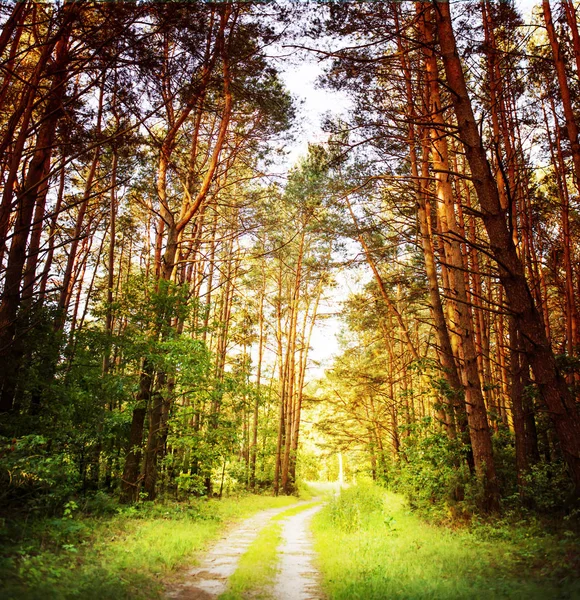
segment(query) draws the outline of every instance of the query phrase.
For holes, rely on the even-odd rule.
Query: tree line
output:
[[[577,108],[580,50],[576,7],[571,0],[541,3],[527,26],[511,2],[388,2],[293,5],[237,2],[197,3],[64,2],[57,4],[26,0],[2,5],[0,115],[2,200],[0,206],[0,359],[0,398],[4,502],[60,503],[71,494],[107,490],[126,503],[163,494],[219,494],[229,485],[291,493],[296,485],[303,403],[317,403],[322,430],[339,450],[362,449],[372,474],[439,499],[461,501],[471,494],[483,510],[494,511],[517,490],[522,501],[532,505],[542,480],[576,497],[580,488],[580,416],[578,412],[578,203],[580,167]],[[294,123],[295,106],[267,49],[287,42],[307,47],[326,63],[325,85],[348,93],[354,108],[345,119],[327,119],[327,143],[311,146],[282,184],[271,176]],[[372,280],[345,304],[345,350],[317,390],[307,388],[311,339],[324,301],[354,242]],[[330,39],[330,48],[304,42],[308,37]],[[299,40],[289,39],[300,15]]]
[[[576,96],[580,73],[577,7],[566,0],[555,6],[544,0],[526,25],[513,3],[396,3],[331,5],[331,17],[324,27],[345,42],[328,53],[327,85],[348,91],[356,106],[345,122],[330,124],[330,146],[343,162],[338,194],[350,221],[351,234],[373,274],[373,281],[347,305],[347,323],[352,333],[325,390],[331,409],[324,428],[338,436],[338,447],[365,449],[374,475],[409,483],[413,494],[450,501],[464,500],[468,481],[481,509],[498,511],[501,499],[518,494],[527,506],[551,487],[577,498],[580,480],[580,437],[578,405],[578,196],[580,180]]]

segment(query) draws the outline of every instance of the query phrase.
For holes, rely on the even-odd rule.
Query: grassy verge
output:
[[[458,531],[429,525],[409,511],[402,497],[368,486],[346,489],[340,498],[332,501],[314,518],[313,527],[325,589],[330,600],[417,599],[536,599],[580,598],[578,542],[572,535],[556,537],[530,527],[490,526]]]
[[[181,567],[192,563],[195,554],[204,549],[227,525],[262,509],[287,506],[296,502],[296,498],[247,495],[216,501],[193,501],[189,503],[145,504],[118,509],[111,516],[95,517],[69,514],[67,518],[57,519],[27,520],[7,522],[0,532],[0,596],[5,600],[32,600],[107,599],[124,600],[151,599],[160,596],[164,580]]]
[[[238,600],[249,597],[258,600],[264,600],[270,597],[268,587],[275,579],[277,570],[278,558],[276,551],[282,540],[282,525],[281,521],[287,518],[312,507],[315,503],[308,503],[291,508],[273,517],[270,522],[259,534],[256,539],[241,558],[236,571],[229,580],[228,591],[220,596],[220,600]]]

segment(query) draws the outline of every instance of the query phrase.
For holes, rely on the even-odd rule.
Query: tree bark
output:
[[[489,164],[474,115],[457,48],[448,3],[435,1],[437,27],[448,87],[450,91],[457,120],[458,133],[463,144],[481,209],[481,216],[490,241],[490,248],[499,269],[500,280],[505,290],[510,310],[525,341],[525,348],[530,360],[536,384],[553,420],[563,453],[575,486],[575,494],[580,496],[580,418],[574,401],[559,371],[540,316],[525,278],[523,266],[519,258],[507,224],[505,212],[501,206],[498,189]]]
[[[450,175],[451,171],[442,105],[439,91],[438,70],[436,58],[430,46],[433,38],[431,32],[432,22],[429,10],[425,22],[425,63],[429,86],[429,116],[433,124],[430,133],[432,141],[432,161],[435,173],[437,199],[445,253],[451,267],[450,274],[453,314],[452,326],[458,334],[458,342],[462,352],[462,368],[467,416],[476,473],[482,478],[484,487],[484,507],[492,512],[499,509],[499,493],[486,407],[480,382],[472,319],[468,309],[468,300],[463,258],[455,212],[455,201]]]
[[[0,360],[6,361],[9,357],[16,330],[16,319],[21,300],[21,286],[26,258],[26,248],[31,228],[33,215],[38,196],[42,191],[42,186],[49,171],[57,124],[60,118],[67,77],[67,66],[69,61],[68,43],[75,11],[72,5],[67,3],[64,8],[66,25],[60,38],[56,45],[56,53],[53,77],[47,102],[43,114],[42,124],[37,137],[34,154],[29,166],[22,192],[17,198],[18,210],[11,243],[4,284],[4,289],[0,306]],[[9,384],[5,386],[6,372],[0,380],[2,391],[0,398],[0,413],[12,411],[14,398],[14,386]]]
[[[129,441],[128,454],[127,452],[121,483],[121,490],[120,501],[123,503],[130,503],[138,500],[141,486],[140,467],[145,419],[151,396],[151,389],[153,381],[153,374],[150,365],[144,362],[140,379],[140,389],[136,399],[136,404],[133,410]]]
[[[554,65],[556,72],[563,109],[568,137],[570,143],[577,187],[580,191],[580,150],[579,129],[574,115],[571,92],[567,77],[565,60],[560,43],[558,39],[552,19],[552,15],[549,0],[543,0],[542,3],[543,14],[547,32],[552,51]]]

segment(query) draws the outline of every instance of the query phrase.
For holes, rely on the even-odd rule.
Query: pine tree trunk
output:
[[[18,211],[11,243],[0,309],[0,358],[6,366],[11,351],[16,331],[16,319],[21,300],[21,287],[26,259],[26,248],[32,224],[32,219],[37,200],[50,169],[50,164],[57,126],[61,113],[67,78],[68,52],[68,43],[74,11],[70,4],[66,4],[64,9],[66,13],[65,20],[66,24],[62,36],[56,44],[56,54],[53,77],[47,102],[43,113],[42,124],[39,130],[32,159],[29,166],[22,192],[17,199]],[[15,386],[7,379],[15,373],[10,368],[4,370],[4,376],[0,378],[1,393],[0,398],[0,413],[11,411],[13,407]]]
[[[455,202],[450,175],[452,171],[448,154],[447,140],[444,134],[446,125],[443,119],[442,105],[439,92],[438,70],[435,54],[428,48],[432,41],[430,16],[428,16],[425,25],[425,37],[427,44],[425,50],[425,63],[429,85],[430,117],[434,124],[430,132],[433,146],[432,159],[436,182],[436,192],[439,204],[439,214],[446,257],[451,267],[450,274],[453,313],[452,326],[458,333],[458,342],[463,354],[462,371],[468,423],[476,473],[482,478],[484,489],[484,509],[492,511],[499,510],[499,493],[486,407],[481,387],[474,337],[473,322],[468,309],[468,300],[463,257],[460,244],[460,238],[455,213]]]
[[[490,241],[490,248],[499,268],[500,279],[506,293],[509,307],[513,314],[519,330],[526,341],[526,349],[540,393],[552,417],[564,456],[569,468],[576,491],[576,495],[580,494],[580,417],[566,384],[557,367],[553,352],[547,339],[544,326],[529,289],[521,263],[507,225],[505,213],[501,206],[497,187],[482,142],[472,108],[455,40],[448,2],[435,2],[436,18],[447,83],[450,90],[457,119],[458,133],[464,146],[481,209],[481,216]]]
[[[542,0],[542,6],[544,19],[548,36],[552,51],[554,65],[556,72],[569,141],[570,143],[577,187],[580,191],[580,150],[579,129],[574,114],[571,93],[566,71],[566,66],[564,57],[560,43],[558,39],[552,19],[552,15],[549,0]]]
[[[140,467],[145,419],[150,401],[151,397],[151,389],[153,381],[153,372],[151,366],[146,362],[144,362],[140,379],[140,388],[139,393],[136,399],[136,404],[133,409],[131,427],[129,437],[129,445],[124,467],[121,483],[121,493],[120,500],[124,503],[130,503],[138,500],[141,486]]]

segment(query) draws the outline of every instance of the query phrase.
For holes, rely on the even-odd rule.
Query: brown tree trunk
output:
[[[499,493],[486,407],[480,383],[472,319],[468,309],[468,301],[463,259],[455,213],[455,203],[450,174],[452,170],[448,155],[447,139],[444,134],[446,127],[439,91],[438,70],[435,54],[429,47],[432,41],[431,28],[431,18],[428,14],[425,24],[425,37],[427,44],[425,50],[425,65],[428,76],[430,105],[429,110],[434,126],[430,131],[433,145],[432,158],[436,182],[436,192],[439,203],[439,213],[446,257],[451,266],[450,277],[452,287],[450,291],[453,296],[453,317],[452,326],[458,333],[458,339],[463,355],[463,382],[465,387],[467,416],[476,472],[482,478],[484,487],[484,505],[487,510],[495,511],[499,509]]]
[[[283,384],[286,388],[285,397],[286,402],[285,431],[285,438],[284,451],[281,470],[281,485],[284,493],[289,494],[294,490],[294,483],[290,478],[290,468],[293,432],[298,400],[296,386],[296,349],[297,343],[299,307],[301,296],[301,290],[303,278],[303,265],[305,253],[306,235],[306,223],[300,223],[301,233],[298,251],[296,258],[296,272],[292,287],[290,307],[290,317],[287,331],[286,366]]]
[[[60,171],[56,204],[52,216],[48,234],[48,249],[46,255],[45,262],[39,288],[39,298],[42,305],[46,300],[46,290],[54,256],[55,244],[55,238],[57,230],[57,223],[64,197],[66,177],[66,170],[63,164]]]
[[[573,48],[576,65],[576,76],[580,79],[580,35],[576,13],[576,9],[573,0],[562,0],[561,3],[564,9],[568,25],[569,25],[573,43]]]
[[[142,368],[142,374],[140,378],[140,389],[136,399],[136,404],[133,409],[131,427],[129,437],[129,445],[121,481],[121,491],[120,500],[124,503],[130,503],[138,500],[141,486],[140,467],[145,419],[151,396],[151,388],[153,381],[153,374],[151,366],[145,362]]]
[[[33,215],[38,196],[42,191],[42,187],[50,170],[50,161],[56,133],[56,129],[60,116],[67,78],[68,50],[68,43],[72,22],[73,9],[65,4],[67,27],[56,45],[56,54],[53,77],[47,102],[43,114],[42,124],[37,137],[34,154],[29,166],[22,193],[17,198],[18,211],[11,243],[0,309],[0,360],[7,361],[10,354],[16,331],[16,319],[21,299],[21,286],[26,258],[26,248],[31,228]],[[6,376],[8,369],[0,380],[2,391],[0,397],[0,412],[12,411],[14,396],[14,386],[8,382]]]
[[[34,292],[37,278],[36,275],[43,225],[46,204],[46,200],[49,187],[48,172],[43,175],[44,182],[39,187],[38,193],[28,246],[27,259],[25,268],[23,274],[21,298],[21,305],[25,308],[30,308],[33,302]]]
[[[162,420],[164,404],[166,402],[165,377],[165,373],[159,373],[156,385],[156,390],[151,396],[151,405],[149,413],[149,430],[145,453],[145,460],[143,474],[143,488],[148,500],[155,500],[157,494],[158,460],[162,438]]]
[[[66,75],[65,71],[68,60],[67,45],[75,10],[68,1],[62,11],[66,11],[60,27],[50,39],[46,41],[30,79],[26,81],[17,106],[6,125],[3,138],[0,142],[0,156],[4,157],[10,147],[8,169],[0,206],[0,256],[4,251],[4,246],[9,226],[9,220],[15,188],[24,148],[31,134],[29,127],[38,98],[37,96],[40,82],[46,73],[46,66],[56,46],[56,54],[51,85],[49,90],[47,103],[39,124],[39,134],[55,127],[58,120],[61,100],[65,90]]]
[[[527,482],[526,477],[529,473],[531,466],[538,461],[539,457],[537,446],[537,437],[532,402],[526,389],[530,383],[528,358],[524,351],[524,346],[514,318],[510,316],[511,372],[511,379],[512,383],[511,392],[513,423],[515,439],[516,463],[518,485],[520,496],[524,499],[529,500],[526,495]]]
[[[573,355],[580,336],[578,329],[578,317],[576,306],[572,251],[572,240],[570,228],[570,195],[565,175],[566,170],[559,130],[556,126],[553,141],[545,108],[543,107],[544,122],[546,127],[546,134],[551,154],[553,167],[561,203],[562,227],[562,243],[564,255],[564,268],[566,277],[565,285],[566,348],[569,355]],[[557,119],[553,99],[549,101],[554,119]]]
[[[253,408],[252,440],[250,450],[250,489],[255,491],[256,487],[256,468],[258,444],[259,407],[261,396],[261,387],[262,371],[263,353],[265,341],[264,304],[266,289],[266,276],[265,265],[263,265],[263,275],[258,308],[258,326],[259,332],[256,383],[256,389]]]
[[[580,191],[580,150],[579,129],[575,117],[573,109],[571,93],[566,71],[566,66],[564,57],[560,43],[558,39],[552,19],[552,15],[549,0],[542,0],[542,6],[544,19],[549,40],[552,50],[553,60],[559,86],[560,95],[564,112],[566,127],[571,148],[577,187]]]
[[[22,0],[15,3],[12,12],[4,24],[0,36],[0,56],[3,54],[13,33],[20,24],[21,26],[21,20],[23,16],[28,8],[28,3],[26,0]]]
[[[274,481],[273,483],[274,493],[277,497],[279,493],[282,450],[285,439],[285,418],[286,400],[285,396],[286,388],[284,384],[285,365],[283,347],[282,297],[283,293],[283,275],[282,262],[280,259],[278,271],[278,286],[276,302],[276,322],[277,326],[276,330],[278,363],[279,373],[279,388],[280,392],[278,426],[276,447]]]
[[[58,306],[60,313],[55,329],[61,330],[64,326],[69,305],[73,289],[73,274],[76,261],[79,243],[81,239],[84,225],[84,221],[88,205],[99,160],[100,150],[96,148],[87,177],[82,201],[80,203],[70,247],[64,272]]]
[[[491,251],[498,265],[500,278],[519,331],[525,339],[526,351],[529,357],[536,383],[553,420],[563,453],[575,485],[576,495],[580,494],[580,418],[574,401],[569,392],[565,381],[558,370],[540,315],[536,308],[525,277],[523,268],[508,228],[504,211],[501,206],[498,190],[484,149],[476,120],[474,116],[460,59],[457,50],[448,2],[435,2],[436,19],[447,82],[455,110],[459,135],[464,146],[481,209],[481,216],[489,238]]]
[[[397,3],[393,3],[393,12],[397,34],[397,41],[400,58],[405,80],[405,87],[407,106],[411,118],[408,131],[409,156],[411,165],[411,174],[417,186],[417,209],[419,232],[428,284],[430,305],[439,347],[439,355],[444,377],[448,384],[448,389],[440,395],[447,406],[444,416],[444,424],[450,437],[454,437],[456,432],[455,413],[461,422],[460,429],[465,432],[467,427],[463,399],[464,394],[454,357],[440,294],[435,257],[432,240],[430,221],[429,191],[427,185],[429,175],[428,150],[427,143],[423,143],[423,158],[420,170],[417,152],[417,138],[415,124],[417,118],[412,81],[412,74],[407,63],[407,52],[400,28]],[[465,440],[469,445],[469,440]]]
[[[309,350],[313,331],[318,315],[318,309],[323,289],[321,280],[318,284],[311,313],[306,307],[302,327],[301,344],[299,353],[298,370],[298,374],[296,388],[296,393],[297,397],[294,418],[291,448],[291,457],[289,469],[290,480],[295,484],[296,480],[296,472],[301,418],[302,406],[305,384]]]
[[[108,338],[112,335],[113,327],[114,275],[116,236],[117,202],[116,196],[118,156],[116,147],[113,152],[111,179],[110,201],[109,214],[109,248],[107,282],[107,289],[105,323],[105,334]],[[110,350],[108,342],[103,359],[103,374],[108,373],[110,365]],[[121,268],[119,268],[119,273],[121,272]]]

